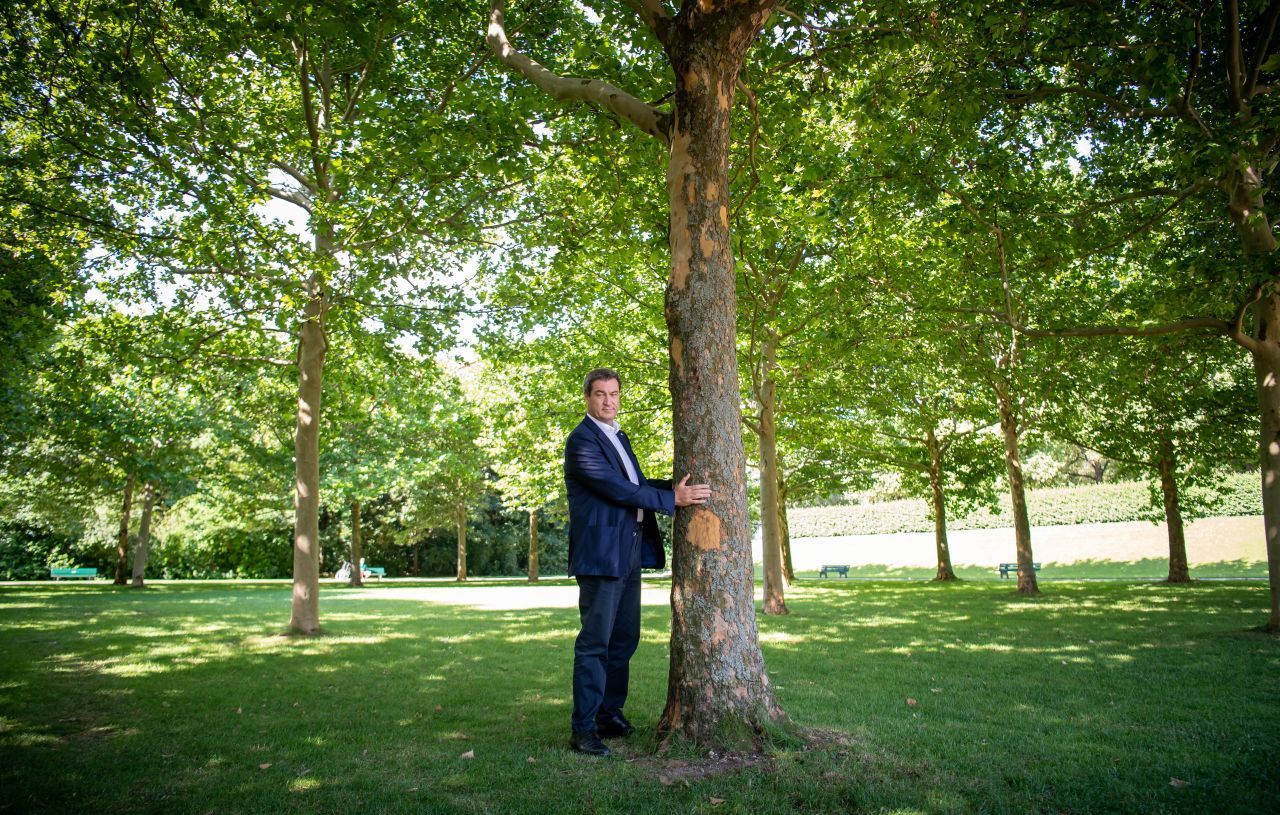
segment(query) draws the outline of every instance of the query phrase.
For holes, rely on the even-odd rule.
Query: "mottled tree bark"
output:
[[[114,576],[114,585],[127,586],[126,571],[129,543],[128,539],[135,481],[134,477],[131,473],[127,477],[122,500],[122,509],[117,538],[117,557]]]
[[[1169,545],[1169,562],[1167,583],[1191,583],[1189,571],[1183,522],[1180,509],[1176,471],[1176,457],[1171,440],[1165,436],[1161,441],[1161,454],[1158,464]]]
[[[952,565],[947,534],[946,505],[943,477],[942,447],[931,427],[927,431],[926,441],[930,454],[930,464],[928,473],[931,489],[931,501],[934,519],[937,566],[935,581],[952,581],[957,579]]]
[[[466,503],[458,503],[454,509],[454,517],[457,546],[457,581],[462,582],[467,580],[466,524]]]
[[[707,1],[684,4],[667,33],[665,42],[676,80],[675,107],[669,142],[668,186],[672,263],[665,304],[670,346],[676,475],[688,473],[712,486],[714,497],[708,504],[677,510],[674,525],[670,667],[667,702],[658,730],[700,744],[722,745],[754,741],[765,727],[787,721],[769,683],[759,643],[753,596],[753,576],[746,495],[745,458],[741,439],[735,327],[736,315],[735,273],[730,241],[728,163],[730,117],[740,68],[746,51],[770,13],[772,2]]]
[[[132,562],[132,579],[131,586],[136,587],[144,587],[144,579],[149,549],[151,525],[156,495],[154,487],[150,482],[144,485],[143,504],[137,541],[134,548]]]
[[[535,583],[539,581],[539,553],[538,518],[538,510],[530,510],[529,515],[529,529],[528,572],[528,582]]]
[[[1020,459],[1019,442],[1020,428],[1015,406],[1007,389],[1001,384],[996,390],[1001,429],[1004,442],[1006,468],[1008,477],[1014,522],[1018,571],[1018,581],[1017,592],[1031,596],[1039,593],[1034,566],[1029,519],[1025,494],[1025,487]]]
[[[363,582],[361,528],[361,503],[359,499],[352,498],[351,503],[351,529],[350,562],[352,566],[348,584],[353,587],[363,587]]]
[[[319,632],[319,429],[321,417],[321,386],[327,343],[322,321],[326,303],[319,278],[313,275],[307,282],[307,301],[299,334],[298,366],[299,379],[295,437],[295,511],[292,604],[289,628],[296,633],[314,634]],[[317,234],[317,243],[328,242],[329,238]]]

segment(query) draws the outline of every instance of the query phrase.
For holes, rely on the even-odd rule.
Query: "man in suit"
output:
[[[712,496],[706,484],[689,485],[689,474],[680,481],[645,479],[629,441],[615,420],[620,406],[621,377],[609,368],[592,370],[583,382],[587,414],[566,440],[564,470],[569,508],[569,574],[579,582],[581,628],[574,647],[572,749],[591,755],[608,756],[611,752],[601,739],[628,736],[634,729],[622,713],[628,690],[629,662],[640,640],[640,569],[665,567],[665,553],[654,513],[673,514],[675,507],[703,504]]]

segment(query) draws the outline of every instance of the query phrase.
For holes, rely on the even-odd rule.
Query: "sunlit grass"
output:
[[[510,581],[446,592],[399,584],[323,593],[324,635],[312,639],[283,636],[290,588],[282,584],[161,585],[143,593],[105,587],[0,586],[0,812],[386,812],[391,813],[766,812],[1265,812],[1280,807],[1280,642],[1250,629],[1265,618],[1266,585],[1255,581],[1171,587],[1157,583],[1051,582],[1041,598],[1019,598],[1009,582],[987,581],[953,585],[837,579],[799,584],[788,591],[789,616],[759,618],[760,636],[774,687],[788,713],[802,725],[844,732],[848,743],[809,750],[783,750],[767,765],[664,784],[659,770],[684,759],[655,757],[653,732],[665,698],[669,610],[647,604],[628,714],[642,730],[605,763],[567,751],[570,663],[576,614],[562,581],[549,581],[544,595]]]

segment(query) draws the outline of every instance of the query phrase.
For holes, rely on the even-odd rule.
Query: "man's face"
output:
[[[617,379],[598,379],[591,384],[591,391],[585,397],[587,411],[593,418],[606,423],[612,423],[615,419],[620,405],[620,385]]]

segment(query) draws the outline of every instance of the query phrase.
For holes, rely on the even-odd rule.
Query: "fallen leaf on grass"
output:
[[[259,765],[259,769],[265,770],[271,767],[273,763],[263,763]]]
[[[458,757],[461,759],[474,759],[474,750],[470,750],[465,752]]]
[[[1177,788],[1183,788],[1191,786],[1191,782],[1186,781],[1175,777],[1171,777],[1170,782],[1170,786]]]
[[[434,708],[434,712],[438,713],[443,711],[442,705],[438,704],[436,704]]]
[[[716,797],[712,796],[713,797],[709,797],[709,803],[714,806],[722,804],[726,802],[726,799]]]
[[[906,704],[910,707],[914,707],[918,705],[918,701],[913,698],[906,698]]]
[[[533,764],[537,763],[536,759],[532,756],[528,756],[526,760],[528,764]]]

